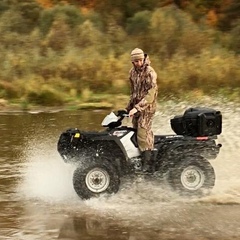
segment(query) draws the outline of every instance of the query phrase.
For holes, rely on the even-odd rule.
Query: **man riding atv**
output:
[[[124,115],[118,117],[112,112],[103,119],[102,126],[106,128],[104,131],[86,131],[75,128],[68,129],[60,135],[58,143],[58,151],[62,158],[67,163],[73,164],[76,167],[73,176],[73,185],[74,189],[80,198],[87,199],[105,194],[117,193],[121,183],[121,179],[128,175],[138,175],[142,168],[142,156],[138,146],[136,129],[126,126],[121,126]],[[190,108],[185,111],[183,115],[177,116],[171,119],[171,127],[176,134],[154,136],[154,159],[150,162],[151,170],[147,176],[159,179],[165,179],[168,184],[175,190],[183,195],[198,196],[208,194],[214,186],[215,182],[215,172],[209,160],[216,158],[222,145],[217,143],[217,135],[221,134],[222,118],[220,112],[213,109],[199,108]]]
[[[132,117],[133,128],[137,130],[137,139],[138,145],[142,155],[142,172],[149,172],[153,153],[152,153],[154,146],[154,136],[152,130],[152,122],[156,109],[158,89],[157,84],[157,75],[153,68],[150,65],[150,61],[148,56],[139,48],[135,48],[131,53],[131,61],[133,65],[129,73],[129,76],[131,93],[129,102],[126,108],[126,113],[129,113],[129,117]],[[123,111],[117,113],[124,113],[124,109]]]

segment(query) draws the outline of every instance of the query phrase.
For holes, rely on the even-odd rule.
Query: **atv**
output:
[[[124,176],[131,175],[147,174],[152,177],[165,178],[170,187],[178,192],[182,195],[193,196],[202,196],[209,193],[215,184],[215,173],[213,167],[208,160],[216,158],[221,148],[221,144],[217,144],[217,135],[221,134],[222,128],[222,117],[221,112],[213,109],[205,108],[190,108],[185,111],[183,115],[176,116],[170,119],[171,127],[175,133],[168,135],[154,135],[154,149],[152,152],[151,171],[147,173],[142,172],[142,158],[138,146],[136,135],[136,129],[126,126],[122,126],[122,120],[128,115],[119,110],[117,115],[113,111],[106,116],[102,122],[102,126],[107,128],[103,131],[86,132],[75,128],[68,129],[61,134],[57,144],[58,151],[65,162],[75,164],[76,168],[73,175],[73,188],[81,199],[89,199],[104,194],[110,194],[117,193],[119,189],[121,180]]]

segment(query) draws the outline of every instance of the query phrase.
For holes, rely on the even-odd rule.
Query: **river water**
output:
[[[85,111],[44,111],[0,113],[0,131],[1,135],[0,152],[0,239],[29,240],[39,239],[43,240],[58,239],[72,240],[81,239],[96,240],[107,239],[116,240],[120,239],[133,240],[225,240],[240,239],[240,133],[239,121],[240,117],[240,108],[229,104],[216,104],[211,106],[221,111],[223,115],[223,133],[218,137],[218,142],[224,144],[217,159],[211,162],[216,172],[216,184],[211,195],[200,199],[185,199],[178,196],[165,186],[140,178],[132,180],[124,178],[120,190],[116,195],[108,197],[104,196],[86,201],[80,200],[73,190],[72,183],[72,175],[74,167],[63,162],[56,149],[57,140],[62,131],[71,127],[76,127],[86,130],[101,130],[100,124],[103,118],[109,112],[105,110]],[[185,104],[181,104],[161,109],[156,113],[153,125],[154,133],[167,134],[172,133],[168,120],[175,115],[180,114],[189,106]]]

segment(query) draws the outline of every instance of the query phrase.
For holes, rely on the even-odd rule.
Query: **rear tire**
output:
[[[73,178],[73,185],[74,189],[80,198],[85,199],[89,199],[93,197],[97,197],[104,193],[110,194],[118,192],[120,183],[119,175],[117,173],[116,169],[112,166],[110,162],[102,159],[90,159],[89,161],[85,161],[83,165],[79,167],[74,171]]]
[[[200,156],[188,156],[187,158],[176,164],[173,168],[169,170],[168,178],[168,182],[173,189],[177,191],[180,195],[189,196],[201,196],[208,195],[211,191],[215,184],[215,173],[213,168],[209,162],[204,158]]]

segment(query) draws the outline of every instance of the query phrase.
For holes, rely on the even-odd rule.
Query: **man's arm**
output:
[[[146,86],[147,88],[148,89],[146,94],[142,100],[137,104],[133,107],[137,109],[137,111],[141,111],[140,112],[146,109],[149,105],[150,104],[152,104],[157,96],[158,89],[157,84],[157,73],[156,75],[155,71],[150,71],[148,78],[147,83],[148,86]]]

